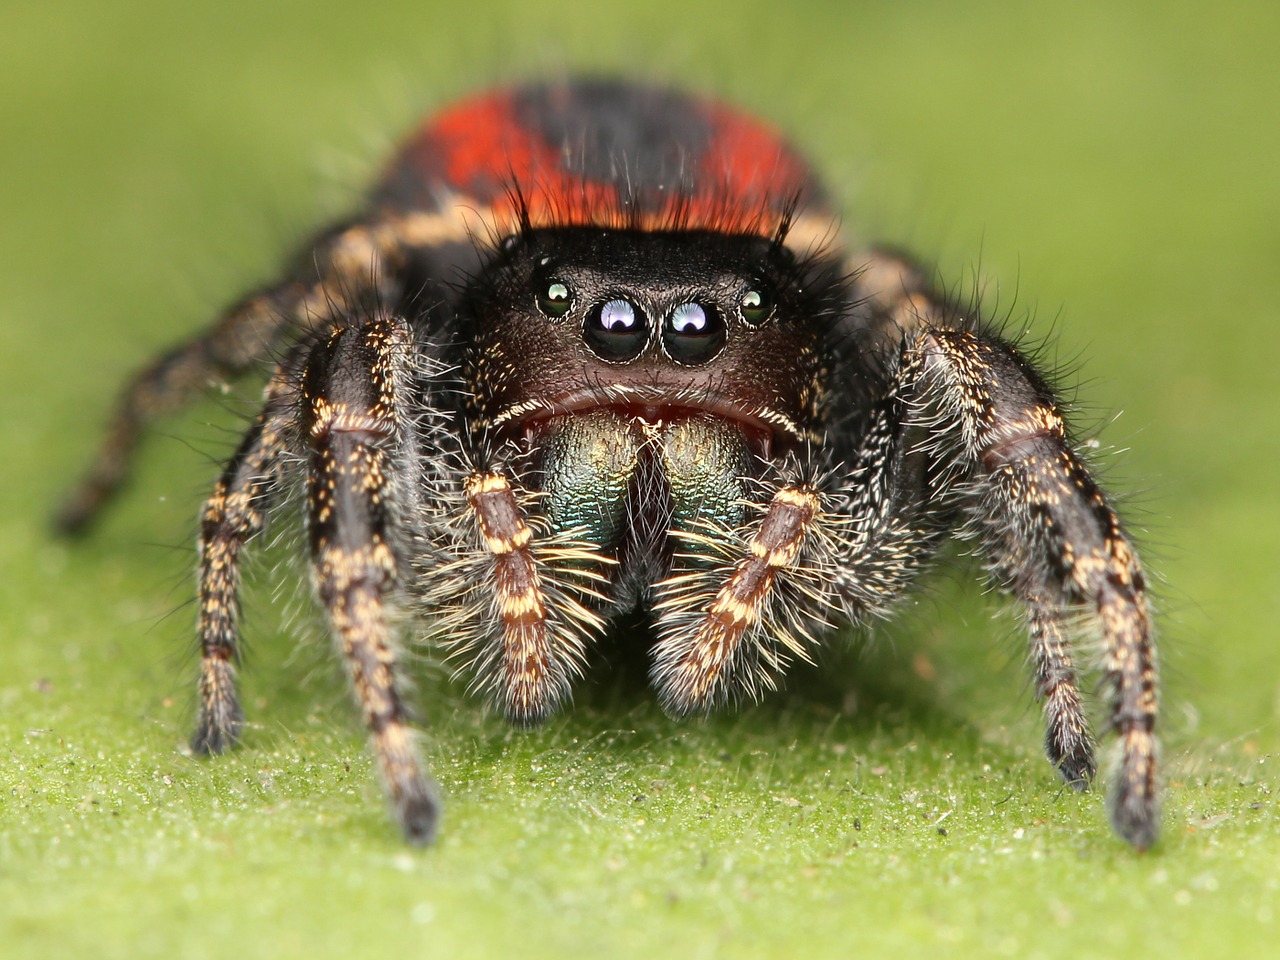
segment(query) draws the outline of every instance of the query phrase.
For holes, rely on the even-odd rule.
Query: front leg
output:
[[[1119,835],[1141,850],[1153,844],[1158,830],[1155,726],[1157,711],[1155,654],[1141,566],[1115,512],[1074,451],[1050,389],[1023,358],[1001,341],[958,330],[931,330],[916,336],[909,350],[903,378],[919,385],[917,421],[934,433],[933,455],[952,464],[961,481],[956,487],[997,582],[1020,598],[1027,607],[1038,686],[1045,703],[1048,754],[1068,782],[1081,788],[1095,769],[1066,636],[1072,613],[1079,610],[1101,637],[1112,727],[1120,738],[1118,781],[1111,790],[1112,823]]]
[[[313,349],[302,381],[303,424],[309,439],[307,506],[313,579],[349,673],[371,737],[380,773],[395,816],[411,843],[430,843],[441,811],[436,789],[418,758],[401,689],[392,625],[392,610],[406,565],[402,554],[412,519],[392,511],[396,504],[412,503],[419,474],[411,452],[420,422],[410,412],[407,394],[412,389],[413,349],[410,332],[403,321],[379,317],[362,326],[340,330]]]

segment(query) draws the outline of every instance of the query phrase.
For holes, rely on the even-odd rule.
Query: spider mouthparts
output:
[[[565,417],[591,416],[601,412],[610,413],[620,421],[633,421],[641,432],[694,419],[710,419],[735,425],[743,436],[750,451],[760,457],[771,458],[790,443],[801,439],[802,433],[787,417],[771,409],[751,410],[715,394],[676,399],[631,395],[603,397],[594,392],[580,392],[539,404],[531,409],[510,408],[495,418],[494,425],[516,427],[527,443],[535,443],[543,437],[550,423]]]

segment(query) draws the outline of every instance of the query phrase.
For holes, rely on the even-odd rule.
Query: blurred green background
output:
[[[0,948],[7,957],[645,956],[1209,956],[1249,956],[1276,939],[1280,855],[1275,794],[1280,688],[1273,643],[1280,602],[1275,274],[1280,257],[1280,10],[1274,3],[1137,3],[649,2],[633,13],[592,3],[80,3],[0,1],[0,505]],[[1077,371],[1082,420],[1118,453],[1102,458],[1159,581],[1168,793],[1162,845],[1138,857],[1109,834],[1100,794],[1064,794],[1045,763],[1016,625],[961,571],[936,577],[893,632],[793,676],[789,691],[755,708],[698,725],[663,718],[630,660],[594,675],[575,710],[533,734],[514,734],[424,664],[418,694],[433,722],[426,746],[449,798],[442,843],[428,852],[404,849],[388,824],[349,699],[284,548],[264,557],[249,593],[248,747],[210,764],[183,755],[191,715],[193,515],[258,388],[249,384],[164,423],[146,447],[136,482],[93,537],[75,546],[49,541],[45,519],[68,478],[81,469],[120,379],[156,350],[190,333],[231,297],[268,277],[296,238],[349,208],[389,147],[421,112],[488,83],[581,69],[632,74],[720,93],[771,117],[807,148],[866,235],[916,248],[956,282],[984,275],[999,309]]]

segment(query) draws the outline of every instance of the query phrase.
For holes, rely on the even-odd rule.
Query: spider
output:
[[[397,639],[407,621],[453,656],[478,689],[516,724],[535,724],[565,703],[596,642],[621,613],[648,611],[652,686],[669,713],[697,714],[774,689],[791,662],[809,658],[835,625],[884,617],[948,538],[972,540],[992,583],[1022,605],[1049,760],[1069,786],[1083,791],[1096,774],[1095,747],[1082,703],[1071,638],[1081,628],[1098,639],[1109,726],[1120,742],[1109,804],[1114,831],[1139,850],[1155,842],[1158,824],[1155,656],[1141,566],[1119,519],[1084,465],[1047,378],[976,313],[934,286],[927,271],[905,255],[846,243],[826,195],[805,160],[769,126],[722,104],[667,89],[613,80],[581,79],[499,89],[447,108],[408,137],[356,216],[309,242],[281,279],[230,306],[209,329],[156,360],[128,382],[95,461],[58,516],[63,532],[84,531],[119,485],[146,424],[209,387],[268,361],[274,367],[262,407],[202,508],[199,537],[197,754],[218,754],[238,742],[244,721],[236,686],[241,560],[283,492],[301,485],[313,585],[350,676],[394,817],[410,842],[429,843],[439,823],[439,792],[416,752]]]

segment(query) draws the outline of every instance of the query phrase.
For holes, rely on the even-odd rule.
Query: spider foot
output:
[[[380,772],[393,815],[408,842],[415,845],[425,846],[432,843],[438,829],[442,805],[435,782],[424,772],[414,748],[410,729],[402,723],[391,723],[374,734],[374,746]]]
[[[190,743],[193,753],[203,756],[219,754],[238,744],[244,724],[244,715],[235,689],[235,670],[230,661],[207,657],[202,663],[199,687],[200,706],[196,729]]]

